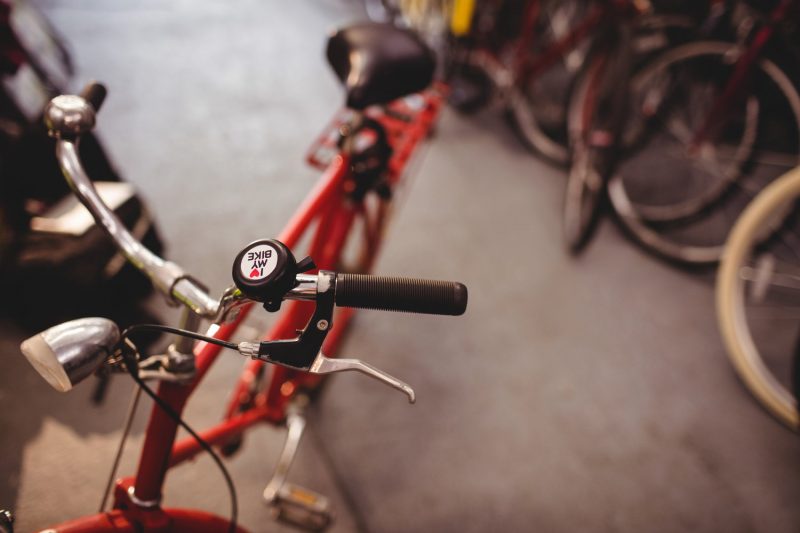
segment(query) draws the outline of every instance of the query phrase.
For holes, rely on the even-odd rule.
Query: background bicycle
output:
[[[596,171],[609,181],[609,200],[623,226],[641,245],[670,260],[692,264],[715,263],[721,255],[724,238],[741,210],[761,188],[796,164],[800,134],[800,96],[796,87],[797,72],[788,58],[797,53],[791,23],[785,23],[797,10],[797,2],[786,0],[767,6],[737,2],[717,3],[708,20],[707,28],[699,28],[696,38],[672,47],[641,66],[632,77],[619,122],[607,130],[620,141],[611,163]],[[601,138],[589,128],[587,136]]]
[[[417,385],[418,403],[412,410],[392,393],[377,401],[372,383],[331,382],[295,470],[296,481],[332,495],[338,513],[337,530],[407,531],[411,530],[484,531],[501,524],[509,530],[528,530],[533,523],[550,529],[796,531],[797,440],[763,413],[737,382],[718,339],[710,285],[669,268],[632,246],[607,224],[599,229],[595,242],[578,261],[566,256],[560,236],[564,175],[530,157],[493,112],[466,119],[447,112],[392,230],[380,265],[413,272],[425,260],[432,276],[446,277],[457,261],[470,291],[470,311],[444,333],[409,316],[413,338],[369,312],[362,315],[347,342],[350,353],[379,355],[387,343],[404,347],[400,357],[371,359]],[[220,287],[230,276],[227,267],[216,270],[210,261],[285,219],[318,175],[301,163],[305,150],[342,96],[321,55],[325,33],[341,22],[360,17],[359,4],[328,0],[324,2],[252,3],[233,11],[221,4],[110,6],[104,2],[49,6],[54,19],[73,45],[81,77],[103,74],[114,96],[104,110],[103,137],[119,140],[108,147],[159,214],[171,257],[182,263],[201,264],[201,278]],[[23,532],[63,516],[59,508],[94,510],[125,406],[109,403],[97,412],[87,407],[88,388],[52,400],[31,392],[41,379],[23,366],[11,373],[8,357],[24,333],[5,324],[0,340],[0,388],[5,402],[30,414],[20,421],[7,410],[0,413],[0,446],[0,500],[15,502]],[[263,428],[229,464],[239,489],[243,524],[257,527],[268,516],[259,499],[284,436]],[[195,467],[175,471],[167,486],[167,499],[225,512],[225,495],[211,478],[213,465],[201,458]],[[183,201],[187,176],[196,176],[192,186],[206,197],[217,196],[223,217],[209,217],[207,248],[188,240],[199,230]],[[240,193],[224,199],[216,193],[223,178],[232,189],[278,191],[269,212],[242,208]],[[50,489],[58,474],[86,476],[86,493],[75,489],[57,501]],[[190,423],[216,422],[223,408],[211,394],[189,413]],[[226,387],[241,368],[240,361],[224,360],[205,385]],[[113,393],[128,397],[126,382],[113,383]],[[241,221],[236,237],[220,221]],[[86,439],[92,444],[93,457],[82,457]],[[46,438],[58,438],[58,451],[45,446]],[[191,493],[175,490],[186,483],[197,488]],[[149,82],[158,77],[173,81],[169,86]],[[385,451],[379,456],[367,452],[377,444]],[[142,426],[134,426],[133,448]],[[213,118],[217,130],[203,128]]]

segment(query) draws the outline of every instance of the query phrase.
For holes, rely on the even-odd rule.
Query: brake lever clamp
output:
[[[338,359],[326,357],[321,351],[324,340],[333,326],[333,313],[335,305],[336,276],[334,272],[322,270],[317,274],[315,308],[314,313],[305,327],[295,339],[264,341],[259,343],[243,342],[238,344],[238,351],[244,355],[297,370],[317,374],[326,374],[345,371],[357,371],[376,379],[406,394],[410,403],[415,403],[415,393],[409,385],[366,363],[356,359]],[[267,286],[270,280],[282,278],[273,274],[281,269],[281,263],[297,265],[292,257],[283,259],[282,254],[292,254],[281,242],[272,240],[255,241],[237,255],[233,268],[234,281],[239,289],[249,297],[262,302],[276,299],[276,288]],[[278,281],[284,294],[294,288],[284,281]],[[310,263],[309,259],[299,263]]]

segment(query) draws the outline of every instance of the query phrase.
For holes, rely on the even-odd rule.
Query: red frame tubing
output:
[[[315,259],[321,269],[335,269],[342,242],[331,237],[332,233],[342,233],[346,237],[353,219],[350,213],[354,210],[348,207],[342,217],[342,188],[340,187],[337,195],[332,196],[327,204],[317,204],[318,208],[322,211],[309,255]],[[266,405],[273,406],[273,421],[279,421],[285,418],[285,404],[296,389],[298,379],[303,379],[302,374],[280,367],[274,367],[268,391],[263,401]],[[289,338],[295,336],[296,330],[303,328],[313,312],[313,307],[308,303],[291,302],[287,304],[289,308],[263,338],[270,339]],[[265,363],[258,360],[252,360],[247,363],[244,372],[236,385],[225,415],[228,419],[235,417],[242,407],[257,401],[252,395],[250,389],[252,382]],[[334,321],[334,331],[337,331],[338,322]],[[343,186],[345,176],[338,182]]]
[[[616,12],[611,6],[605,3],[593,6],[589,14],[575,27],[566,35],[532,58],[528,46],[524,49],[519,45],[515,51],[515,78],[522,81],[547,69],[571,50],[597,27],[605,17]],[[525,38],[522,42],[529,43],[531,39]],[[538,18],[538,1],[537,7],[534,11]],[[525,22],[535,24],[535,20],[529,21]]]
[[[245,365],[245,369],[235,387],[225,414],[225,419],[231,419],[253,407],[272,406],[268,420],[280,423],[285,417],[285,405],[299,386],[310,388],[316,386],[323,378],[308,373],[296,372],[280,367],[273,367],[268,390],[253,396],[252,385],[265,363],[258,360],[251,360]],[[349,204],[343,196],[347,187],[346,179],[342,179],[338,196],[333,196],[326,206],[318,203],[321,212],[309,255],[315,259],[321,269],[336,270],[340,252],[345,245],[356,217],[360,215],[368,226],[374,223],[365,204]],[[300,311],[294,301],[264,338],[268,339],[292,337],[296,330],[305,326],[312,311],[309,303],[300,304],[304,308]],[[323,346],[323,353],[335,356],[338,345],[354,313],[352,309],[336,309],[334,317],[334,325]],[[436,106],[425,114],[423,123],[427,131],[439,108]],[[416,128],[406,127],[410,139],[414,144],[423,136]],[[377,216],[383,216],[383,207],[379,205]],[[395,157],[407,158],[404,153],[396,153]],[[186,439],[181,445],[194,446]]]
[[[516,41],[513,54],[514,62],[514,71],[519,72],[524,70],[524,66],[531,55],[530,45],[538,38],[536,31],[536,23],[539,18],[541,10],[541,0],[528,1],[525,7],[523,15],[523,24],[520,32],[520,36]]]
[[[704,141],[711,136],[715,135],[724,124],[724,119],[728,114],[729,109],[743,96],[743,89],[753,67],[759,59],[763,50],[774,34],[778,25],[786,16],[790,8],[798,0],[782,0],[771,13],[769,22],[759,30],[746,50],[738,59],[734,67],[734,71],[728,80],[722,93],[716,100],[700,127],[693,137],[689,147],[691,153],[697,152]]]
[[[540,0],[534,0],[526,7],[522,36],[518,41],[513,52],[515,82],[518,83],[538,74],[547,69],[568,52],[572,50],[600,24],[609,16],[614,18],[635,16],[641,14],[632,0],[605,0],[594,4],[588,14],[562,38],[531,58],[530,45],[534,38],[536,22],[540,13]]]
[[[179,461],[171,459],[178,424],[158,406],[154,404],[148,425],[134,484],[134,493],[137,500],[148,502],[159,502],[167,468],[193,456],[202,449],[196,443],[180,442],[176,447]],[[282,233],[279,239],[290,247],[294,246],[320,210],[331,204],[349,172],[349,161],[344,155],[335,157],[329,169],[308,196]],[[188,386],[162,382],[158,389],[158,396],[177,413],[181,414],[190,394],[199,383],[221,350],[219,346],[201,342],[195,348],[197,375]],[[227,421],[204,432],[216,439],[229,438],[241,432],[253,422],[251,417],[231,423]],[[252,307],[245,306],[233,322],[217,328],[213,326],[209,332],[213,337],[228,340]],[[115,503],[115,508],[136,505],[125,491]],[[293,313],[289,312],[281,323],[290,326]],[[283,411],[285,401],[274,404]],[[265,419],[272,411],[264,410]]]
[[[349,158],[343,153],[333,159],[318,183],[308,195],[279,237],[289,248],[294,248],[313,222],[318,222],[310,253],[320,269],[336,270],[336,263],[356,217],[360,213],[369,224],[369,215],[362,206],[348,203],[345,187],[350,170]],[[225,415],[225,421],[199,434],[217,446],[238,436],[257,421],[279,422],[285,419],[286,405],[299,386],[313,386],[319,382],[320,377],[273,365],[268,391],[251,399],[249,389],[263,362],[250,360],[235,387]],[[390,113],[377,117],[393,138],[395,150],[390,165],[390,178],[394,183],[399,179],[403,167],[417,144],[426,136],[438,114],[447,90],[445,86],[437,85],[421,94],[427,99],[425,108],[410,122],[396,119]],[[297,330],[303,328],[314,310],[310,302],[289,302],[285,311],[264,338],[269,339],[292,338]],[[340,309],[335,316],[334,326],[324,345],[325,350],[333,353],[353,314],[352,310]],[[188,437],[174,444],[172,456],[165,465],[174,466],[203,451],[193,438]],[[198,374],[205,372],[221,349],[217,346],[200,343],[195,351],[198,357]],[[218,338],[228,339],[252,306],[246,306],[234,322],[209,333]],[[137,476],[136,495],[138,499],[143,499],[139,480]],[[172,446],[175,433],[173,429],[169,443],[165,437],[159,441]],[[396,101],[389,106],[402,108],[402,101]],[[243,410],[239,407],[252,401],[253,405]],[[150,459],[151,467],[163,464]],[[257,410],[258,416],[251,414],[250,410]],[[198,379],[191,386],[197,386]]]

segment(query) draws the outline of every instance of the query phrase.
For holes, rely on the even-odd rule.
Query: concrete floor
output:
[[[800,523],[800,441],[763,413],[734,377],[717,336],[710,279],[675,270],[642,253],[606,223],[583,257],[568,257],[561,242],[560,212],[564,175],[523,151],[493,110],[468,119],[447,111],[396,217],[377,272],[459,280],[470,288],[470,305],[464,318],[448,318],[362,312],[342,353],[364,359],[412,384],[419,402],[410,407],[399,394],[357,375],[335,376],[317,406],[291,478],[332,497],[339,517],[332,531],[420,532],[551,531],[728,531],[798,532]],[[275,236],[318,176],[302,162],[305,149],[343,99],[322,55],[325,32],[338,23],[359,18],[359,6],[346,0],[282,2],[108,2],[83,0],[66,3],[47,1],[42,6],[68,38],[79,64],[78,83],[93,77],[108,83],[110,95],[100,117],[100,132],[123,175],[138,187],[156,216],[170,256],[219,293],[229,282],[230,263],[238,249],[255,238]],[[16,346],[28,334],[10,322],[0,323],[0,505],[17,511],[19,531],[29,531],[97,509],[132,386],[123,378],[115,379],[110,400],[101,408],[90,406],[88,384],[65,396],[50,390],[24,361]],[[272,522],[260,499],[284,439],[282,431],[259,427],[229,465],[238,489],[241,523],[255,531],[291,531]],[[226,515],[229,501],[219,474],[208,458],[171,472],[164,497],[171,505],[200,507]],[[222,358],[189,406],[188,421],[199,428],[218,420],[242,361],[234,354]],[[133,470],[148,408],[141,407],[120,472]],[[156,299],[150,306],[167,320],[172,313]],[[257,316],[250,325],[261,328],[271,317]]]

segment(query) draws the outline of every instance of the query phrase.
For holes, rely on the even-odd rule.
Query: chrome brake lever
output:
[[[408,384],[386,373],[367,363],[357,359],[333,358],[328,358],[320,351],[308,370],[308,372],[316,374],[325,374],[348,371],[358,371],[398,390],[406,394],[410,403],[415,403],[415,392]]]
[[[408,384],[369,364],[357,359],[333,358],[328,358],[320,351],[314,359],[307,366],[302,364],[294,364],[285,360],[278,360],[262,353],[258,343],[246,342],[240,342],[237,349],[242,355],[306,372],[317,374],[328,374],[347,371],[358,371],[406,394],[411,404],[415,403],[415,392]],[[294,340],[283,345],[291,345]],[[271,343],[261,343],[269,345]]]

